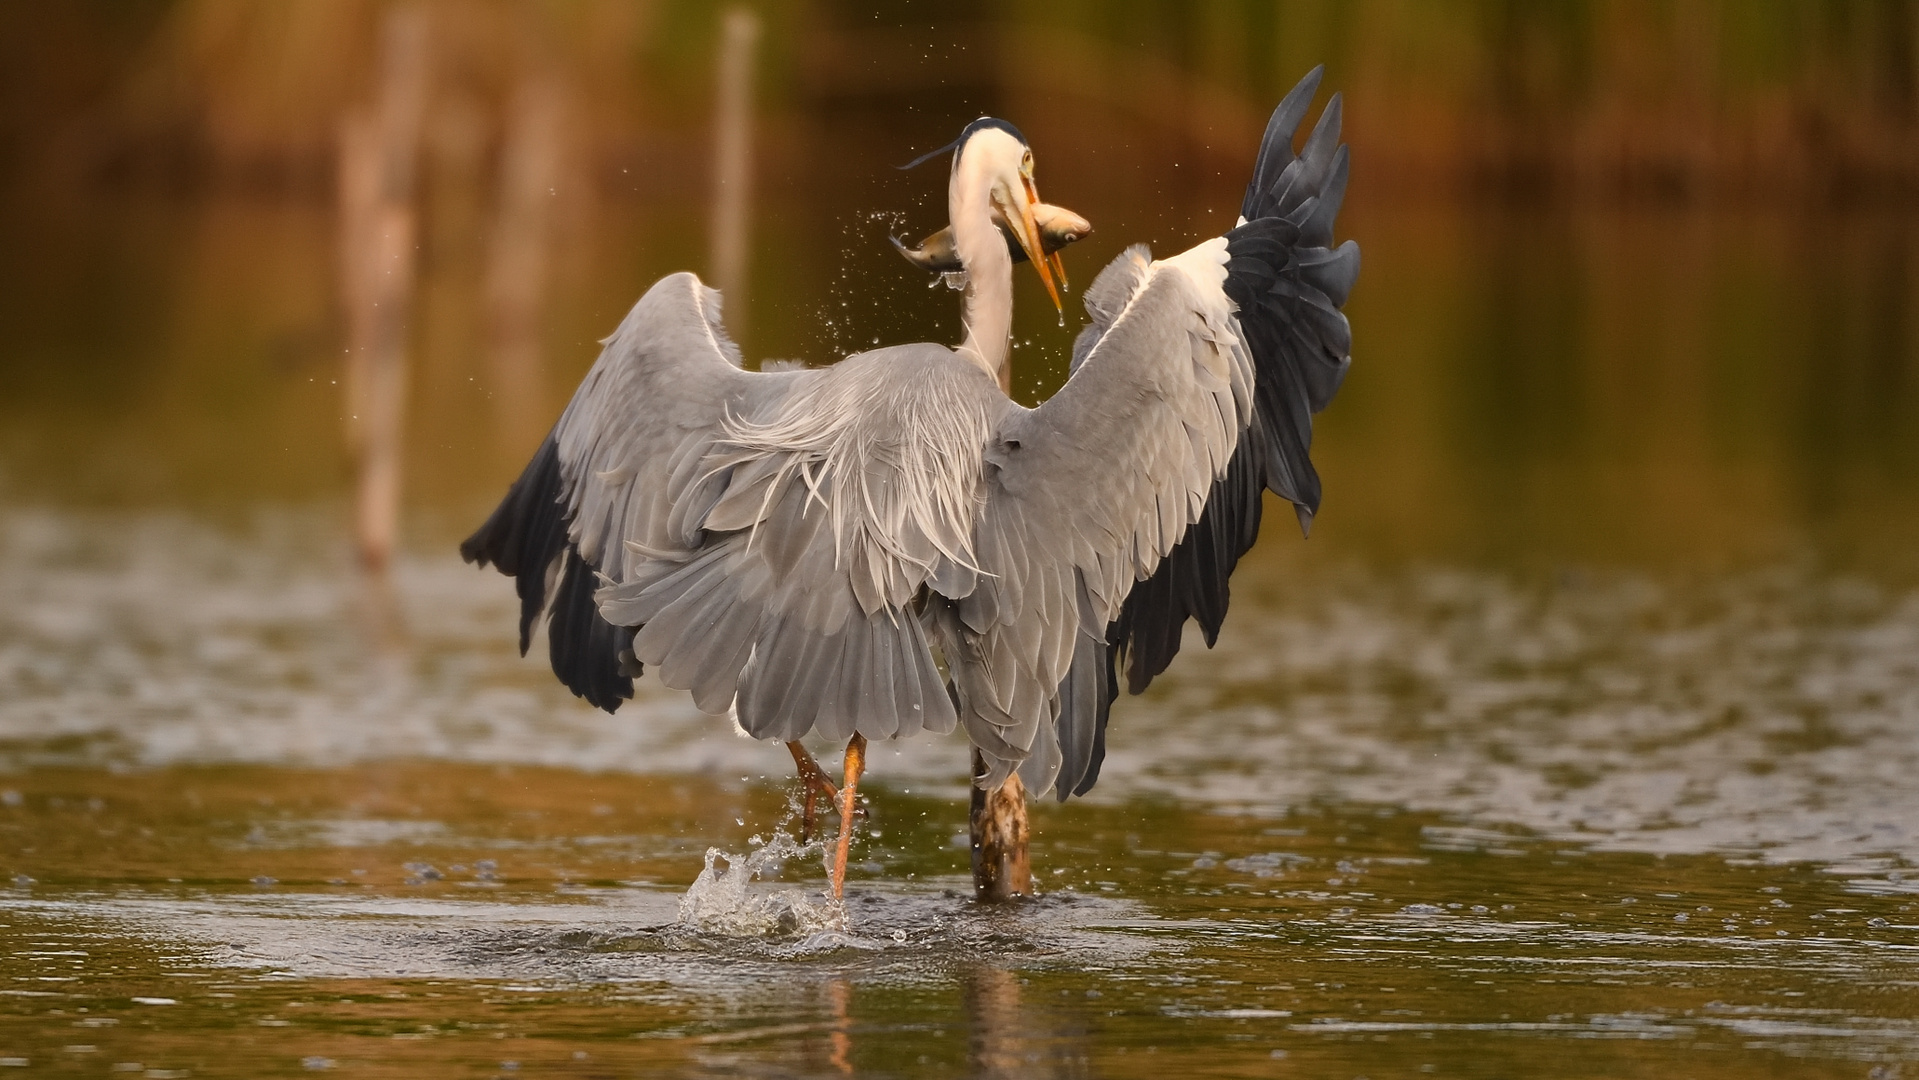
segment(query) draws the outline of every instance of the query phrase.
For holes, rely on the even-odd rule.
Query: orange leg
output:
[[[824,795],[830,803],[838,800],[838,791],[823,769],[800,742],[794,741],[786,744],[795,762],[799,776],[804,788],[800,842],[805,843],[810,839],[815,819],[815,809],[818,796]]]
[[[866,740],[863,735],[855,734],[849,742],[844,756],[843,777],[839,795],[841,821],[835,856],[832,868],[832,895],[837,900],[842,898],[856,804],[856,790],[859,777],[864,767]]]

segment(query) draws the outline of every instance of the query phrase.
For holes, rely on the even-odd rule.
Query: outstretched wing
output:
[[[575,694],[610,713],[632,695],[639,664],[622,660],[634,632],[602,619],[594,599],[601,575],[625,581],[635,557],[626,540],[654,550],[674,550],[698,544],[700,521],[674,508],[693,506],[690,489],[701,481],[696,470],[728,408],[774,391],[780,378],[746,373],[720,321],[719,294],[684,272],[660,280],[638,301],[610,338],[553,430],[492,516],[460,546],[464,559],[514,577],[521,602],[520,650],[527,652],[534,623],[547,611],[550,659],[555,673]]]
[[[1005,745],[996,761],[1003,775],[1027,749],[1022,778],[1063,798],[1091,789],[1103,757],[1105,726],[1122,658],[1136,693],[1172,660],[1186,619],[1198,618],[1210,645],[1226,612],[1229,573],[1257,537],[1263,489],[1292,500],[1304,528],[1319,504],[1319,483],[1309,458],[1312,415],[1329,402],[1349,365],[1350,332],[1340,310],[1359,268],[1356,244],[1327,247],[1346,179],[1346,150],[1338,144],[1340,104],[1336,95],[1297,159],[1290,142],[1319,83],[1316,69],[1275,109],[1237,227],[1222,237],[1157,264],[1136,248],[1109,265],[1085,296],[1092,323],[1076,347],[1074,373],[1060,393],[1036,410],[1011,415],[989,449],[989,501],[982,518],[981,562],[994,576],[958,608],[971,664],[955,666],[965,711],[987,717]]]
[[[813,731],[838,739],[949,730],[955,720],[916,602],[927,585],[958,596],[972,588],[971,524],[981,447],[1000,396],[990,376],[940,346],[909,346],[861,354],[829,369],[763,373],[743,372],[719,322],[718,295],[683,273],[654,285],[611,338],[547,441],[493,516],[461,549],[469,561],[493,564],[519,580],[522,652],[545,610],[554,672],[578,695],[611,712],[628,696],[643,663],[709,713],[735,708],[740,725],[756,736],[791,740]]]
[[[1257,409],[1232,463],[1207,500],[1207,512],[1154,575],[1137,586],[1108,636],[1113,661],[1125,655],[1130,692],[1140,693],[1177,653],[1186,619],[1197,619],[1209,647],[1214,643],[1228,606],[1228,575],[1258,535],[1263,488],[1293,503],[1302,531],[1308,533],[1322,496],[1319,479],[1310,459],[1312,416],[1331,402],[1350,363],[1350,330],[1342,308],[1361,266],[1358,245],[1352,241],[1332,248],[1332,229],[1348,180],[1348,151],[1339,141],[1342,102],[1334,94],[1299,156],[1292,154],[1292,140],[1323,73],[1316,68],[1279,104],[1270,120],[1243,205],[1241,223],[1228,236],[1229,263],[1226,288],[1256,367]]]
[[[1079,653],[1097,649],[1134,582],[1149,577],[1203,511],[1205,496],[1229,461],[1254,410],[1254,372],[1224,291],[1228,242],[1220,237],[1171,259],[1145,265],[1137,251],[1121,258],[1121,272],[1136,272],[1136,284],[1108,330],[1060,392],[1035,410],[1014,410],[1003,418],[986,449],[986,500],[977,525],[980,565],[987,575],[957,606],[955,681],[972,738],[988,759],[988,788],[1018,766],[1031,787],[1053,787],[1066,753],[1082,773],[1087,756],[1072,725],[1059,713],[1062,684]],[[1071,791],[1078,774],[1062,782]]]
[[[1335,94],[1297,157],[1291,145],[1324,71],[1316,67],[1280,102],[1270,119],[1241,210],[1241,222],[1228,236],[1229,259],[1226,291],[1238,310],[1238,322],[1255,363],[1257,408],[1225,475],[1216,482],[1200,519],[1153,575],[1137,584],[1106,634],[1106,669],[1095,727],[1096,751],[1076,791],[1087,791],[1097,779],[1108,707],[1118,691],[1118,671],[1123,661],[1130,693],[1140,694],[1178,653],[1186,621],[1196,620],[1209,648],[1215,642],[1227,610],[1230,573],[1258,536],[1264,490],[1292,502],[1303,532],[1308,532],[1321,500],[1320,482],[1309,456],[1313,418],[1336,394],[1350,362],[1350,328],[1341,310],[1357,277],[1361,258],[1355,241],[1333,247],[1333,227],[1348,180],[1348,151],[1339,141],[1342,108]]]

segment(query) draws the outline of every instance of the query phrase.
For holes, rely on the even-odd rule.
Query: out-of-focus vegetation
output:
[[[1283,4],[1250,0],[1065,0],[1048,3],[770,3],[761,81],[765,136],[777,144],[806,139],[812,124],[852,122],[915,100],[930,112],[1018,102],[1027,112],[1069,117],[1089,97],[1162,142],[1220,148],[1234,162],[1274,96],[1320,60],[1350,99],[1350,137],[1369,188],[1397,193],[1564,194],[1684,200],[1726,195],[1847,200],[1919,193],[1919,6],[1911,0],[1309,0]],[[339,113],[369,92],[378,0],[74,0],[0,10],[0,166],[15,183],[249,187],[317,193],[328,189]],[[435,28],[429,159],[441,182],[485,177],[514,87],[532,74],[556,76],[568,95],[569,147],[604,192],[698,184],[717,16],[707,2],[423,0]]]
[[[1328,499],[1311,550],[1450,559],[1767,560],[1818,543],[1910,565],[1904,522],[1919,521],[1919,1],[1306,0],[1290,3],[1075,0],[1028,4],[949,2],[864,7],[817,2],[761,3],[747,320],[728,302],[746,356],[828,361],[879,343],[958,339],[956,303],[893,255],[886,235],[924,236],[945,217],[941,169],[894,170],[984,112],[1013,119],[1034,142],[1041,196],[1086,215],[1096,232],[1066,254],[1076,286],[1136,241],[1164,255],[1230,225],[1267,109],[1316,62],[1344,97],[1354,179],[1339,231],[1363,245],[1352,377],[1316,431]],[[374,100],[381,24],[398,0],[71,0],[0,7],[0,493],[81,501],[243,503],[337,497],[347,486],[334,179],[342,118]],[[414,0],[428,16],[428,88],[419,154],[418,275],[409,330],[405,500],[415,534],[444,552],[519,469],[627,307],[661,275],[690,268],[709,278],[713,117],[722,5],[686,2]],[[1030,274],[1020,276],[1014,394],[1030,403],[1063,380],[1071,338]],[[501,281],[538,262],[520,300],[538,348],[503,349]],[[510,176],[553,175],[537,214]],[[555,139],[524,139],[530,115]]]

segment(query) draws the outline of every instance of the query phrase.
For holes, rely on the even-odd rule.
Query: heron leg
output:
[[[804,790],[801,827],[799,841],[804,844],[810,840],[815,819],[816,799],[822,795],[831,803],[838,800],[838,790],[829,778],[824,770],[800,742],[792,740],[786,744],[795,762]]]
[[[839,792],[840,828],[832,869],[832,894],[835,900],[842,899],[854,817],[857,783],[864,766],[866,740],[864,736],[856,733],[848,743],[844,758],[842,785]]]
[[[987,770],[982,753],[975,747],[973,751],[973,784],[969,823],[972,842],[972,863],[977,901],[990,903],[1005,902],[1033,894],[1029,848],[1030,830],[1027,817],[1026,794],[1017,772],[1012,775],[997,790],[988,792],[977,783]]]

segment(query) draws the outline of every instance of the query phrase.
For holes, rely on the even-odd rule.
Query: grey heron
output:
[[[552,670],[579,697],[613,712],[647,666],[710,714],[732,714],[749,735],[788,743],[810,791],[833,788],[797,741],[812,733],[846,745],[831,888],[840,897],[866,741],[963,729],[985,766],[974,782],[992,791],[1017,772],[1033,792],[1084,795],[1098,778],[1121,673],[1136,694],[1172,661],[1190,619],[1212,645],[1226,613],[1230,572],[1258,535],[1264,490],[1290,501],[1304,530],[1320,503],[1320,483],[1309,456],[1313,417],[1337,392],[1350,361],[1350,327],[1340,310],[1359,272],[1358,246],[1331,240],[1349,169],[1335,94],[1297,156],[1292,141],[1321,79],[1316,68],[1278,104],[1265,131],[1236,225],[1180,254],[1156,261],[1139,245],[1116,257],[1083,296],[1090,322],[1076,339],[1068,382],[1031,410],[1007,397],[1013,266],[1006,233],[1053,291],[1055,277],[1036,224],[1032,150],[1014,126],[988,117],[968,125],[953,145],[947,202],[953,253],[965,275],[962,343],[880,347],[814,370],[747,371],[721,320],[721,297],[687,272],[656,282],[622,320],[546,440],[486,523],[461,546],[463,557],[517,578],[521,651],[545,613]]]

